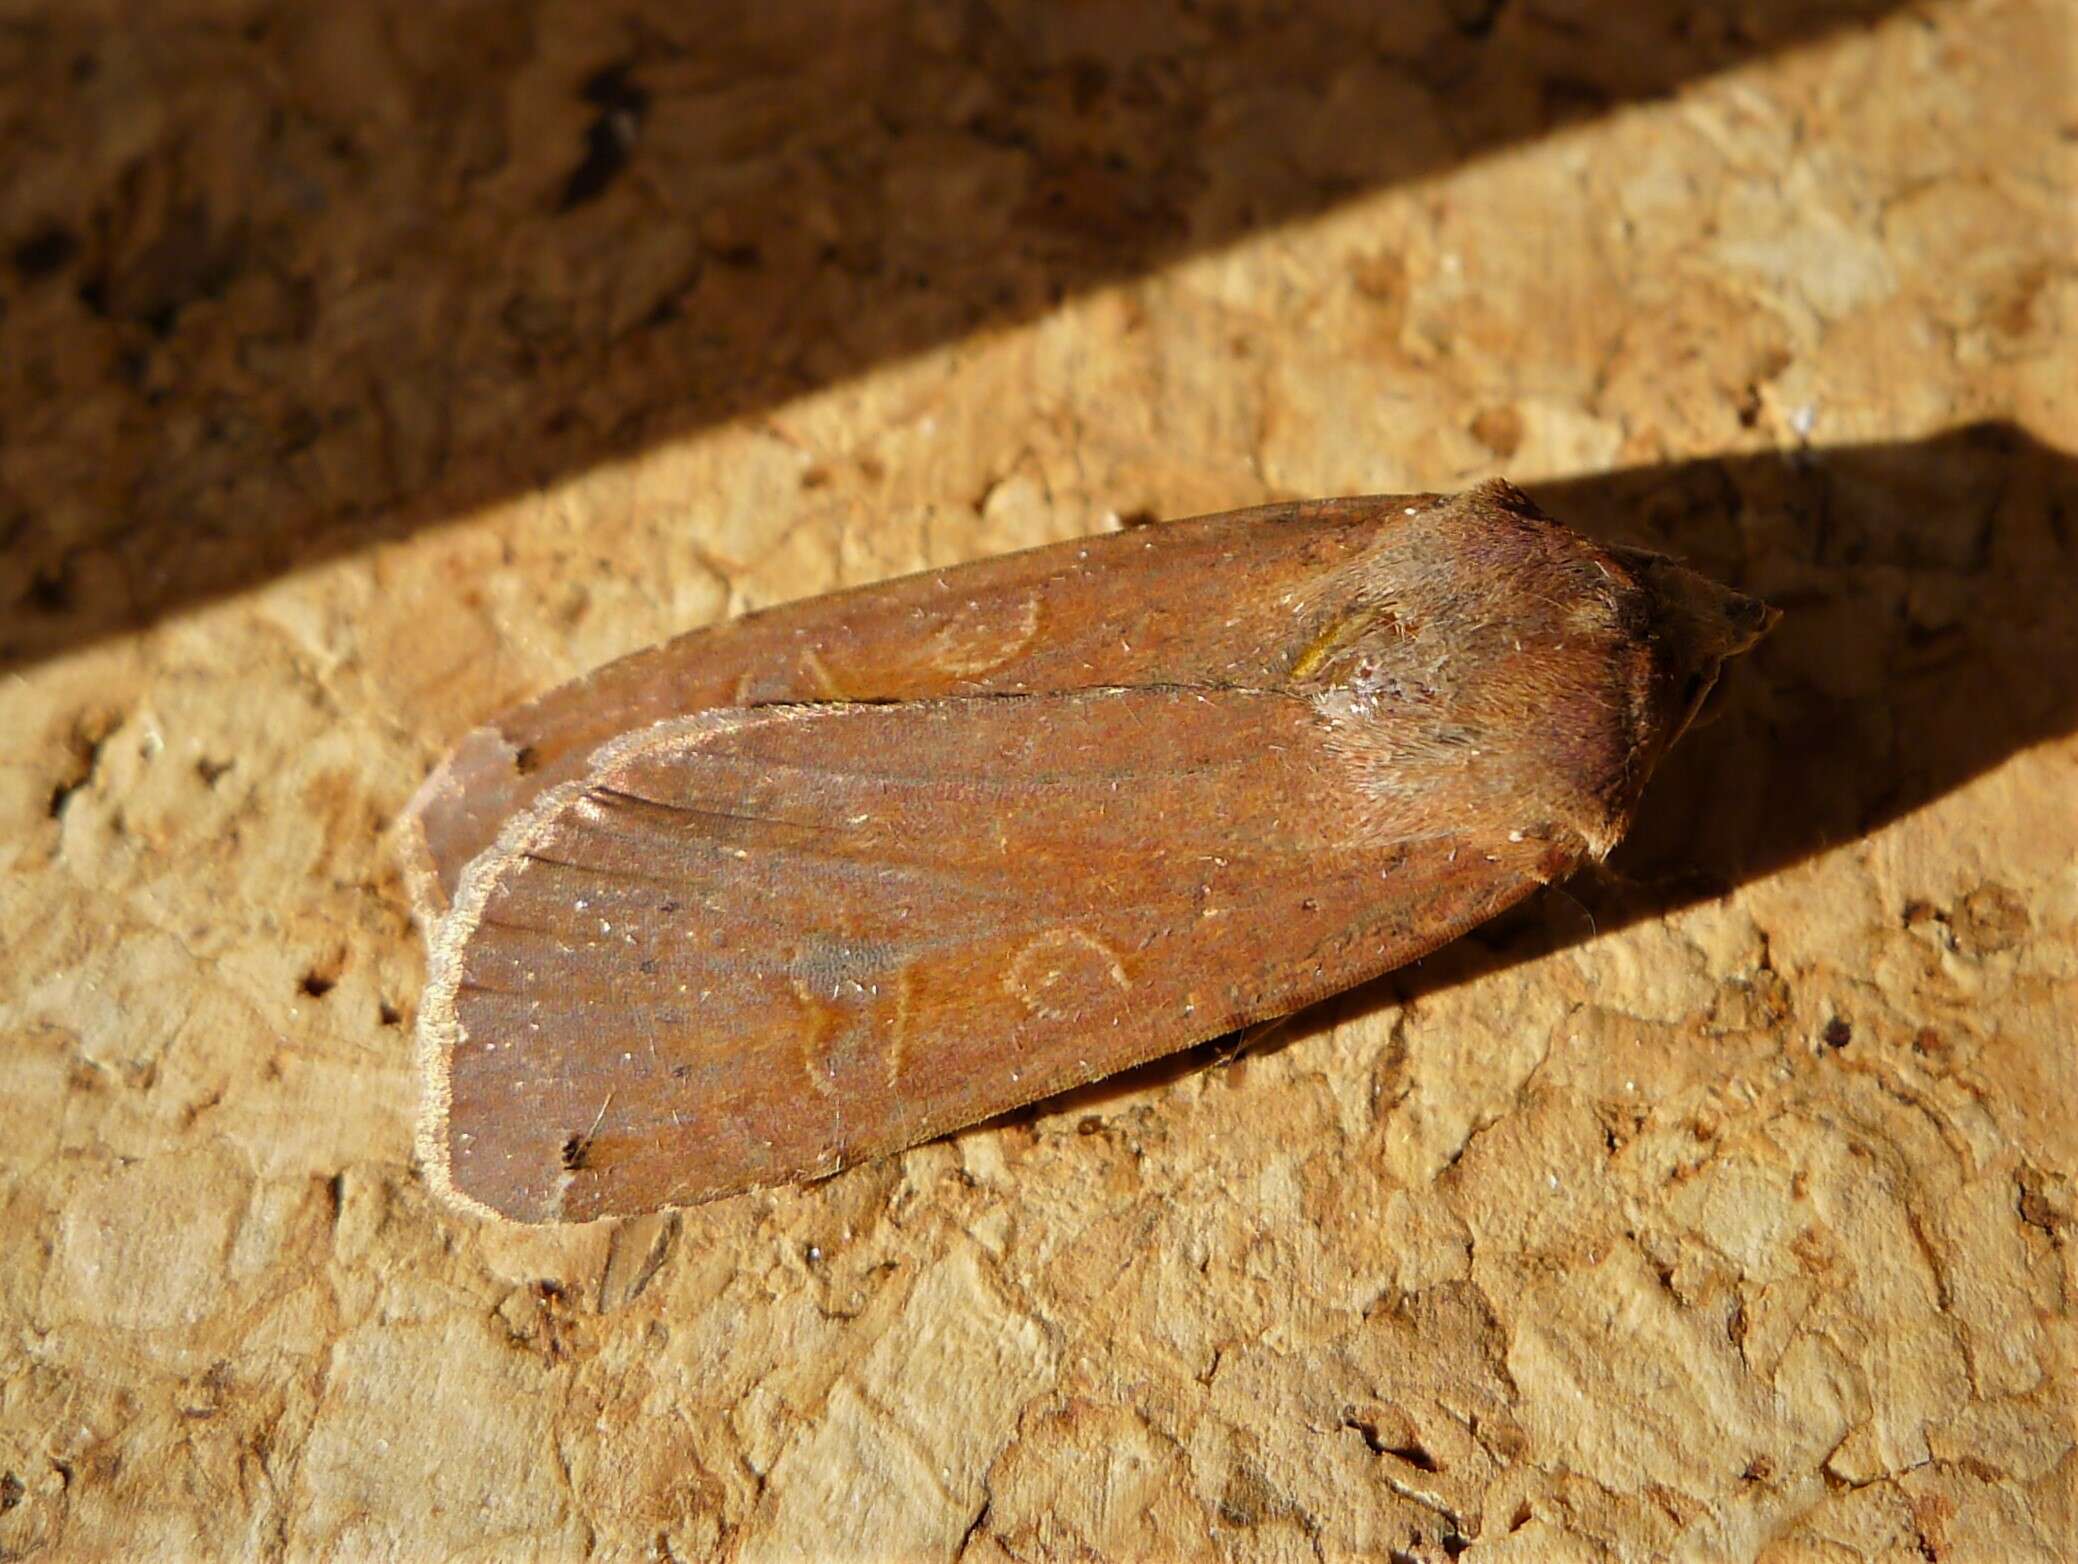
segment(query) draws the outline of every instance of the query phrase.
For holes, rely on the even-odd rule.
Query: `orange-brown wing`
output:
[[[1375,538],[1380,523],[1429,498],[1381,497],[1278,505],[1080,539],[775,607],[635,653],[501,714],[465,736],[413,799],[401,840],[416,902],[427,917],[445,908],[464,866],[493,841],[506,819],[551,787],[583,777],[595,748],[635,728],[709,709],[774,703],[910,699],[988,692],[1035,692],[1156,682],[1273,684],[1318,626],[1292,609],[1294,596],[1315,592]]]
[[[1546,843],[1470,840],[1458,821],[1425,817],[1420,799],[1367,797],[1309,701],[1285,693],[1161,687],[710,713],[635,734],[604,751],[589,778],[546,794],[467,873],[439,935],[425,1009],[428,1166],[464,1199],[523,1220],[577,1220],[636,1212],[836,1170],[1322,997],[1427,952],[1566,869]]]

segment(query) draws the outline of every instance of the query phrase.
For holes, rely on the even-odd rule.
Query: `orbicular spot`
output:
[[[1004,978],[1006,988],[1037,1018],[1052,1020],[1090,1013],[1114,995],[1128,991],[1132,985],[1118,956],[1102,940],[1082,930],[1070,927],[1046,931],[1026,944],[1011,961]]]

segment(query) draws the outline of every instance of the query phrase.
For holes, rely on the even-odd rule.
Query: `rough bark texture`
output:
[[[2071,11],[2050,0],[1886,4],[1313,6],[773,4],[719,25],[710,6],[123,5],[17,7],[0,40],[0,734],[0,1553],[90,1556],[1128,1557],[2049,1558],[2078,1531],[2072,1291],[2078,1131],[2078,458]],[[389,827],[444,745],[507,703],[631,649],[743,608],[1117,524],[1311,494],[1455,489],[1500,472],[1588,531],[1677,551],[1787,611],[1658,778],[1614,872],[1318,1012],[1238,1062],[1191,1058],[814,1186],[560,1234],[468,1222],[435,1205],[411,1163],[411,1025],[424,967]]]

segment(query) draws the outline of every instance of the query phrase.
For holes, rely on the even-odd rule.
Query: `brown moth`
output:
[[[1617,844],[1656,762],[1688,724],[1727,659],[1764,634],[1773,612],[1658,556],[1598,545],[1557,524],[1505,483],[1457,496],[1374,497],[1271,506],[1078,540],[773,609],[636,654],[515,710],[468,736],[416,799],[406,833],[419,895],[438,918],[419,1030],[426,1098],[419,1149],[434,1185],[465,1206],[531,1222],[632,1214],[836,1171],[1327,996],[1423,955]]]

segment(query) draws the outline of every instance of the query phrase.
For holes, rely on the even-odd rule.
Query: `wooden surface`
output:
[[[2073,11],[2056,3],[1293,6],[775,4],[719,25],[706,7],[140,4],[15,6],[0,34],[0,947],[0,1555],[805,1558],[2051,1558],[2078,1530],[2072,1250],[2078,1142],[2078,394]],[[818,1185],[620,1224],[540,1233],[463,1220],[433,1202],[410,1159],[421,952],[390,830],[442,747],[504,703],[691,625],[789,597],[1113,526],[1308,494],[1455,488],[1499,473],[1584,531],[1680,552],[1787,613],[1661,776],[1614,871],[1309,1017],[1238,1062],[1194,1056]]]

